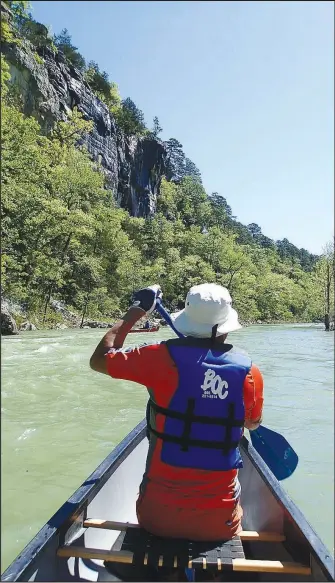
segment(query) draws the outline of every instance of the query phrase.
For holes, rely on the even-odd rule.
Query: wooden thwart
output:
[[[281,573],[303,575],[311,575],[311,568],[303,565],[299,563],[263,560],[237,559],[232,559],[232,571],[239,571],[260,572],[275,573]],[[63,546],[58,549],[57,554],[61,557],[73,557],[89,559],[100,559],[100,560],[131,564],[135,555],[129,551],[110,551],[102,549],[97,549],[74,546]],[[222,561],[218,559],[217,567],[219,570],[222,565]],[[178,566],[178,559],[176,556],[173,563]],[[191,566],[193,561],[190,560]]]
[[[89,518],[84,521],[84,527],[89,528],[89,527],[105,529],[110,530],[115,530],[124,531],[130,528],[140,528],[138,524],[132,523],[127,523],[104,520],[100,519],[95,519]],[[242,541],[246,541],[273,542],[284,542],[286,537],[282,534],[271,532],[243,531],[238,535]]]
[[[285,535],[279,533],[264,531],[256,532],[258,531],[241,531],[238,535],[242,541],[246,541],[257,542],[255,541],[264,542],[282,542],[286,540]]]
[[[233,570],[236,571],[262,572],[273,573],[284,573],[304,575],[311,575],[311,568],[302,564],[293,562],[284,562],[273,560],[262,560],[240,559],[233,559]]]
[[[61,557],[72,557],[90,559],[96,559],[130,564],[133,560],[133,553],[128,551],[109,551],[102,549],[87,548],[83,547],[71,546],[62,546],[57,551],[57,555]]]

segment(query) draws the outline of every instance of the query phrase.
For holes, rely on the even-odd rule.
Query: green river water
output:
[[[114,380],[90,371],[88,363],[90,356],[105,330],[69,330],[25,332],[19,336],[2,338],[2,471],[1,506],[2,550],[1,571],[6,567],[59,507],[97,466],[117,443],[144,417],[147,394],[145,388],[130,382]],[[334,548],[334,334],[324,332],[322,325],[300,325],[252,326],[230,335],[230,341],[248,352],[263,373],[265,384],[264,424],[284,434],[298,453],[300,460],[296,472],[281,484],[304,513],[331,552]],[[172,336],[170,329],[164,328],[144,340],[166,339]],[[143,343],[143,335],[131,334],[125,344]]]

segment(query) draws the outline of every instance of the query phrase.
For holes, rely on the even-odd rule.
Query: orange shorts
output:
[[[137,510],[137,515],[140,526],[155,535],[164,537],[183,538],[194,540],[210,541],[231,539],[242,530],[241,522],[243,511],[238,500],[234,507],[225,508],[205,509],[181,508],[150,501],[149,497],[143,496],[138,499],[136,508]]]

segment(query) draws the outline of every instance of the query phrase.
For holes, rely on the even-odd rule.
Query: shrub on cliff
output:
[[[114,114],[117,122],[121,129],[128,135],[136,135],[138,136],[146,134],[146,126],[144,120],[144,115],[142,111],[138,108],[132,100],[129,97],[121,102],[121,106],[113,109]]]
[[[108,80],[108,75],[105,71],[101,72],[97,63],[90,61],[84,73],[84,78],[94,93],[108,106],[111,111],[115,108],[119,108],[121,104],[121,99],[117,84]]]
[[[54,35],[54,43],[57,48],[62,52],[72,65],[81,71],[84,71],[85,65],[85,60],[79,52],[77,48],[72,44],[71,40],[71,36],[66,28],[61,31],[60,35]]]
[[[165,144],[167,152],[167,158],[166,162],[168,179],[178,183],[185,177],[191,177],[201,184],[202,183],[201,172],[193,162],[188,158],[185,155],[182,144],[174,138],[170,138]]]
[[[109,81],[108,75],[105,71],[101,72],[97,63],[90,61],[87,68],[84,73],[84,77],[94,93],[106,104],[115,118],[120,128],[128,135],[134,135],[138,136],[143,135],[147,132],[143,113],[129,97],[122,101],[119,92],[117,84]],[[155,127],[156,132],[162,129]]]
[[[19,35],[19,29],[21,25],[27,17],[27,11],[29,5],[27,1],[22,1],[2,0],[1,5],[1,41],[18,43],[20,42]]]

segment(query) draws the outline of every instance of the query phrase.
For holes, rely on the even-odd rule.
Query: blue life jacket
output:
[[[161,461],[177,467],[214,471],[224,471],[242,467],[242,461],[238,447],[243,431],[245,412],[243,394],[244,381],[252,366],[250,358],[233,350],[231,345],[217,343],[213,345],[210,340],[190,338],[169,340],[165,343],[178,370],[179,383],[170,401],[168,408],[161,407],[150,399],[147,411],[148,433],[162,440]],[[159,433],[150,422],[150,408],[154,415],[160,414],[165,416],[164,431]]]

